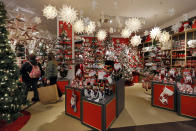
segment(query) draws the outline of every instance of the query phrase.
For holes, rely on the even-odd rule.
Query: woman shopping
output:
[[[57,82],[57,73],[58,75],[57,66],[57,61],[56,61],[53,53],[49,53],[48,56],[48,63],[46,67],[45,76],[47,80],[47,84],[52,85],[56,84]],[[62,96],[62,94],[59,88],[57,88],[59,97],[61,101],[63,99]]]

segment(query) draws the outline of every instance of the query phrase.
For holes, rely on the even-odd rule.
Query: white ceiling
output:
[[[62,6],[63,4],[67,4],[73,6],[77,11],[78,9],[79,15],[82,11],[84,17],[88,17],[93,20],[97,21],[101,17],[99,16],[104,15],[109,16],[114,19],[116,16],[120,16],[121,20],[121,23],[124,24],[124,20],[129,17],[134,17],[145,18],[145,25],[144,25],[142,30],[140,31],[151,28],[156,25],[159,26],[163,24],[168,21],[183,15],[183,14],[191,11],[196,9],[196,0],[195,0],[0,0],[5,2],[7,9],[12,10],[16,9],[17,7],[21,7],[31,11],[35,13],[34,16],[41,16],[42,18],[42,23],[40,27],[47,29],[54,34],[56,34],[56,19],[52,20],[46,20],[46,18],[42,16],[42,10],[44,7],[44,5],[51,4],[57,7],[58,11]],[[168,13],[168,10],[172,8],[176,9],[175,10],[175,14],[171,17]],[[94,1],[96,2],[96,7],[94,10],[92,5],[93,5]],[[114,23],[109,26],[116,27],[115,21]]]

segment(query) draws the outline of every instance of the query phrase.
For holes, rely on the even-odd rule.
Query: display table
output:
[[[188,94],[186,94],[178,92],[177,99],[178,97],[178,114],[184,116],[190,117],[191,118],[195,118],[196,120],[196,95]]]
[[[69,81],[67,80],[58,80],[57,82],[57,86],[63,94],[64,92],[65,94],[65,87],[69,85]]]
[[[177,91],[176,84],[165,83],[159,82],[152,82],[151,99],[151,103],[153,106],[169,110],[174,111],[176,111],[177,108],[176,103]],[[173,95],[169,95],[170,92],[173,92]],[[167,90],[163,90],[166,88],[167,88]],[[166,99],[161,99],[164,97]]]
[[[105,100],[104,101],[96,102],[94,100],[90,100],[87,98],[83,97],[82,102],[82,111],[81,118],[82,124],[84,124],[93,128],[97,130],[102,130],[102,131],[106,130],[110,127],[112,123],[116,118],[116,96],[114,94],[111,96],[106,96]]]
[[[125,105],[125,80],[123,79],[121,79],[115,82],[115,85],[116,89],[115,87],[116,101],[116,112],[117,118],[118,116],[123,109],[124,109]]]
[[[75,118],[80,120],[81,118],[81,101],[82,91],[81,89],[77,89],[67,86],[66,85],[65,96],[65,112],[66,114],[71,116]],[[76,93],[77,98],[76,96],[76,104],[77,110],[75,113],[71,106],[71,99],[72,95],[73,91],[75,95]]]

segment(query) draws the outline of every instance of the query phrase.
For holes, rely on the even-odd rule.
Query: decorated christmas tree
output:
[[[21,112],[21,106],[25,104],[26,103],[25,96],[25,88],[19,81],[19,70],[15,62],[15,55],[12,51],[8,37],[7,38],[8,33],[6,29],[6,21],[7,17],[6,16],[6,9],[5,11],[3,2],[0,2],[0,120],[11,122],[15,120],[21,115],[20,110]]]

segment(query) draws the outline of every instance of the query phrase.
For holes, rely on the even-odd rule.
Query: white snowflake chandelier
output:
[[[181,28],[182,23],[178,22],[172,26],[172,31],[174,31],[174,33],[178,33],[179,31],[180,26]]]
[[[134,47],[139,45],[140,43],[141,45],[141,37],[137,35],[136,35],[132,37],[131,42],[131,43]]]
[[[42,22],[40,17],[36,17],[38,16],[34,17],[34,21],[36,24],[40,24]]]
[[[159,27],[154,27],[150,32],[150,37],[154,40],[155,39],[159,39],[160,35],[161,35],[161,31]]]
[[[107,35],[106,31],[102,29],[103,30],[99,30],[97,34],[97,36],[98,40],[102,41],[105,40],[105,39]]]
[[[81,19],[77,20],[74,24],[74,31],[77,33],[83,33],[84,29],[84,24],[82,20]]]
[[[125,24],[127,28],[131,30],[133,32],[138,32],[139,29],[141,29],[141,21],[137,18],[128,18],[130,19],[126,20]]]
[[[72,6],[63,5],[63,6],[60,10],[59,14],[60,20],[65,21],[67,23],[73,24],[77,18],[77,11],[72,8],[70,7]]]
[[[51,5],[47,5],[49,6],[45,6],[43,10],[43,16],[44,16],[48,19],[54,19],[57,15],[57,11],[55,7]]]
[[[164,31],[165,32],[162,32],[160,37],[159,40],[161,43],[165,43],[169,41],[170,37],[170,34],[168,32]]]
[[[129,38],[130,34],[131,36],[131,31],[129,29],[125,28],[124,28],[121,33],[121,36],[124,38]]]
[[[86,33],[88,34],[92,34],[95,30],[96,27],[95,22],[91,21],[89,23],[85,28]]]

